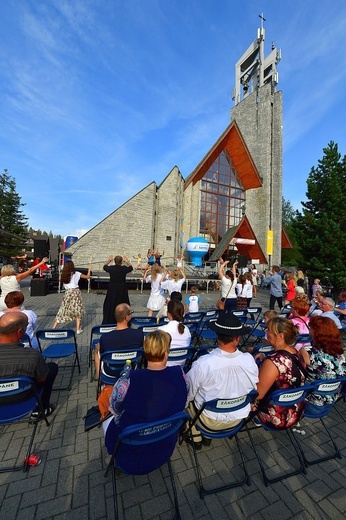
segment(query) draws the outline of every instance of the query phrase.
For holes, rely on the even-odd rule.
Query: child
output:
[[[197,294],[197,287],[195,286],[191,286],[190,292],[190,296],[187,297],[185,303],[185,312],[198,312],[199,310],[200,297]]]
[[[136,269],[137,269],[141,270],[142,266],[142,260],[141,255],[142,254],[138,253],[137,257],[133,256],[134,259],[137,259],[137,264]]]

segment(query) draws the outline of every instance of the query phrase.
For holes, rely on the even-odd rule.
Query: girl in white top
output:
[[[151,283],[151,290],[149,298],[147,305],[148,311],[148,316],[152,316],[154,311],[157,311],[161,309],[165,303],[164,291],[161,287],[161,282],[163,281],[164,277],[162,273],[162,268],[157,264],[151,265],[151,273],[148,277],[147,274],[149,267],[147,267],[144,273],[143,280],[147,283]]]
[[[170,296],[173,291],[180,292],[181,292],[182,285],[183,285],[186,279],[185,273],[184,272],[182,268],[177,268],[177,270],[171,271],[173,272],[168,271],[169,279],[162,282],[161,283],[161,288],[168,291],[169,295]],[[181,274],[182,278],[179,278]]]
[[[165,325],[159,327],[158,329],[169,333],[171,337],[171,343],[170,350],[187,348],[190,344],[191,340],[191,334],[189,328],[183,324],[184,310],[184,306],[180,300],[169,300],[167,308],[167,315],[169,322]],[[185,361],[168,361],[167,366],[179,365],[184,367]]]
[[[81,327],[81,323],[84,312],[81,294],[78,284],[80,279],[90,279],[92,266],[89,266],[87,274],[83,274],[76,270],[72,261],[67,261],[65,264],[61,273],[61,280],[65,289],[65,294],[53,325],[53,330],[57,327],[59,323],[64,323],[76,320],[76,324],[77,334],[81,334],[83,331]]]
[[[236,260],[233,264],[232,270],[225,270],[229,262],[230,261],[221,262],[220,258],[220,267],[218,271],[219,277],[221,281],[221,298],[225,303],[225,312],[232,312],[236,307],[237,296],[236,293],[236,267],[238,263]]]

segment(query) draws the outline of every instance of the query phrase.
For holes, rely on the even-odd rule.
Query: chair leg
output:
[[[113,493],[114,513],[115,520],[119,520],[118,501],[116,483],[116,476],[114,464],[114,461],[112,461],[113,465],[112,471],[112,475]]]
[[[336,458],[341,459],[342,457],[341,453],[337,445],[332,436],[323,419],[319,418],[323,426],[325,431],[329,437],[330,440],[334,449],[334,451],[332,454],[314,458],[315,459],[308,460],[303,449],[301,447],[296,437],[294,437],[298,445],[305,466],[308,467],[312,465],[327,461],[327,460],[331,460]]]
[[[291,430],[289,429],[285,430],[292,444],[297,456],[299,463],[299,469],[294,469],[277,477],[271,478],[268,477],[264,467],[262,459],[259,455],[251,435],[250,430],[253,428],[249,428],[246,424],[246,429],[253,449],[260,467],[262,475],[263,480],[266,487],[270,484],[277,482],[294,475],[302,474],[306,474],[306,468],[299,445]]]
[[[173,520],[181,520],[181,517],[179,507],[177,492],[174,476],[170,459],[168,459],[167,463],[169,470],[170,478],[173,492],[173,496],[175,509],[175,515]]]

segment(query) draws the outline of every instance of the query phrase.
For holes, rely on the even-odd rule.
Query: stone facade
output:
[[[281,263],[282,197],[282,123],[282,92],[271,93],[271,85],[266,85],[258,89],[258,97],[255,93],[245,98],[231,110],[232,119],[236,121],[264,184],[262,188],[253,189],[246,192],[246,214],[263,251],[266,256],[267,229],[272,229],[274,233],[273,255],[271,259],[271,265]]]

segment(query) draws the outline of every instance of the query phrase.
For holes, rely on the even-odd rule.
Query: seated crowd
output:
[[[281,317],[271,310],[266,313],[266,340],[275,348],[272,353],[262,357],[260,367],[250,352],[242,351],[239,347],[240,338],[248,334],[249,330],[231,311],[234,307],[232,288],[234,284],[235,263],[232,271],[223,272],[227,262],[220,268],[224,297],[231,312],[220,312],[217,318],[206,324],[216,335],[217,346],[205,355],[196,358],[185,375],[183,363],[168,362],[169,349],[189,347],[191,341],[190,329],[184,324],[184,304],[178,299],[170,299],[167,305],[167,323],[147,335],[144,340],[143,330],[130,327],[133,311],[128,304],[120,304],[115,308],[116,329],[102,335],[94,353],[95,369],[99,375],[101,356],[105,351],[134,347],[144,350],[145,368],[138,370],[130,370],[120,376],[113,387],[108,388],[106,407],[111,415],[103,423],[107,451],[112,453],[119,434],[126,426],[157,420],[186,409],[192,418],[206,401],[214,399],[230,399],[247,395],[253,390],[257,390],[258,396],[253,404],[232,413],[218,413],[203,411],[198,420],[203,422],[203,429],[211,432],[232,428],[251,413],[260,423],[279,429],[289,428],[298,423],[303,416],[306,405],[310,411],[317,407],[327,407],[334,403],[327,397],[309,395],[307,402],[284,408],[269,404],[267,397],[273,390],[295,388],[317,379],[330,379],[346,375],[346,361],[341,343],[340,322],[333,312],[335,305],[334,300],[322,296],[320,300],[321,312],[319,316],[311,315],[310,304],[306,297],[298,294],[291,302],[291,316],[287,318]],[[36,324],[35,317],[20,309],[24,300],[18,290],[6,296],[8,308],[0,317],[0,377],[26,375],[33,378],[38,388],[43,389],[42,402],[48,416],[55,410],[49,400],[58,368],[55,363],[46,363],[40,351],[33,348],[25,348],[21,340],[25,331],[33,337]],[[192,427],[192,437],[184,437],[187,442],[193,442],[197,450],[210,443],[210,438],[201,436],[197,429]],[[310,334],[312,342],[307,349],[298,339],[300,333]],[[340,315],[346,315],[346,309],[340,308]]]

